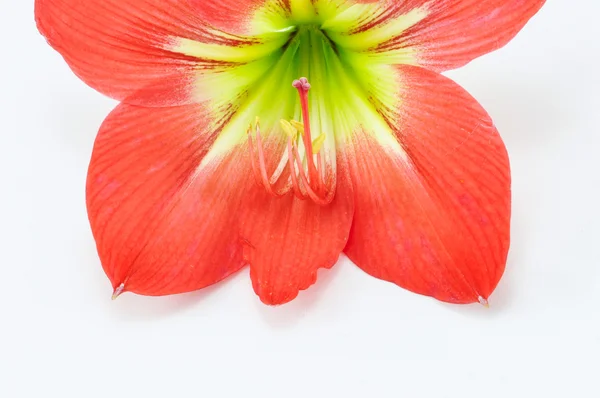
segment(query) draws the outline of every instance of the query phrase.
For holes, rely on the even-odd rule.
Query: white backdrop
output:
[[[86,217],[84,191],[86,171],[96,130],[115,103],[82,84],[35,30],[32,1],[0,0],[0,286],[0,397],[185,397],[490,397],[600,397],[598,375],[600,351],[600,49],[600,2],[593,0],[551,0],[509,46],[448,74],[474,95],[494,118],[511,155],[514,183],[512,245],[507,270],[487,310],[481,306],[452,306],[406,292],[395,286],[367,276],[345,258],[331,271],[320,272],[318,283],[292,303],[275,309],[262,305],[252,290],[247,269],[221,284],[198,293],[166,298],[147,298],[126,294],[112,303],[110,285],[101,268]]]

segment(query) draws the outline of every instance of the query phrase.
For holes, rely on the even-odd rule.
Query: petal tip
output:
[[[117,299],[125,290],[125,288],[124,283],[122,283],[117,287],[115,288],[111,298],[113,301]]]
[[[489,308],[489,304],[488,300],[481,296],[478,297],[478,302],[486,308]]]

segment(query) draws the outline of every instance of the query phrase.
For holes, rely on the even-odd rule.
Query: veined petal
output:
[[[363,62],[393,64],[411,64],[423,66],[436,71],[442,71],[459,67],[482,55],[500,48],[507,44],[539,10],[546,0],[414,0],[394,2],[383,0],[379,5],[386,10],[358,31],[342,38],[341,43],[347,42],[350,47],[362,51]]]
[[[231,151],[199,167],[215,140],[223,122],[214,118],[202,105],[190,105],[160,108],[144,108],[121,103],[108,117],[100,129],[94,148],[87,181],[87,202],[89,218],[103,267],[114,288],[146,295],[163,295],[191,291],[213,284],[238,270],[244,264],[237,226],[236,211],[240,204],[248,168],[247,151]]]
[[[199,16],[210,24],[228,33],[241,34],[245,34],[252,33],[253,28],[252,26],[253,18],[257,11],[264,7],[267,3],[271,3],[272,8],[289,9],[289,0],[191,0],[197,7]]]
[[[211,29],[198,10],[205,8],[205,2],[190,0],[35,0],[35,15],[38,28],[48,41],[64,58],[76,74],[86,83],[105,94],[121,101],[135,94],[135,98],[129,101],[137,104],[165,106],[190,102],[190,91],[199,71],[216,71],[230,67],[231,63],[187,55],[173,50],[174,41],[181,39],[218,45],[238,46],[248,44],[247,40],[222,34]]]
[[[355,136],[351,171],[355,193],[355,215],[346,253],[360,267],[371,275],[393,282],[414,292],[431,296],[443,301],[458,303],[484,302],[493,291],[503,273],[509,245],[510,209],[510,174],[507,153],[495,127],[487,114],[471,96],[449,79],[420,67],[404,66],[397,69],[400,89],[396,111],[385,110],[386,116],[403,151],[384,145],[370,134]]]
[[[250,265],[250,273],[254,290],[264,303],[272,305],[284,304],[295,298],[300,290],[306,289],[316,282],[318,268],[330,268],[335,264],[347,241],[353,214],[353,198],[347,163],[343,156],[337,155],[337,184],[335,197],[330,204],[323,206],[308,200],[300,200],[291,192],[279,198],[268,195],[263,187],[253,184],[249,189],[240,214],[241,225],[241,233],[244,243],[244,256]]]

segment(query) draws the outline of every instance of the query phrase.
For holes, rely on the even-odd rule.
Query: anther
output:
[[[318,155],[325,141],[326,137],[326,135],[322,133],[322,134],[317,137],[312,143],[312,149],[314,154]]]
[[[298,132],[296,128],[289,122],[287,120],[282,119],[280,122],[281,126],[284,131],[290,138],[295,139],[297,136]]]
[[[304,124],[295,120],[290,120],[289,123],[298,131],[302,133],[304,132]]]

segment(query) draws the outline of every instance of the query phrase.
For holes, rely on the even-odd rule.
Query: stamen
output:
[[[256,137],[258,153],[260,170],[260,174],[262,179],[263,184],[269,193],[273,193],[271,185],[267,174],[265,158],[263,148],[262,137],[261,139],[260,127],[257,121],[256,130]]]
[[[247,132],[253,173],[258,184],[263,186],[269,194],[278,197],[283,195],[292,190],[297,198],[304,200],[309,198],[319,205],[326,205],[332,202],[335,195],[336,185],[335,170],[329,174],[324,155],[321,151],[326,141],[326,134],[320,134],[316,139],[312,140],[311,135],[308,102],[308,92],[311,86],[306,78],[301,78],[293,82],[293,86],[297,89],[300,96],[302,115],[302,122],[294,120],[280,120],[281,129],[288,136],[287,143],[287,152],[283,154],[273,175],[269,178],[260,126],[260,119],[256,117],[255,126],[250,125]],[[284,171],[286,164],[289,169],[290,176],[283,189],[275,192],[274,188]],[[299,150],[300,141],[303,145],[305,164]],[[298,140],[300,132],[303,140]]]
[[[302,192],[299,185],[295,167],[294,162],[294,144],[291,137],[290,137],[287,144],[288,160],[288,164],[290,171],[290,176],[295,196],[303,200],[307,198]]]
[[[325,198],[322,198],[317,195],[311,187],[306,175],[303,170],[302,161],[298,152],[297,148],[293,148],[294,155],[297,165],[300,170],[299,175],[306,191],[306,194],[316,203],[320,205],[326,205],[332,202],[335,193],[335,189],[332,189]]]
[[[262,138],[260,132],[260,121],[257,116],[254,132],[256,136],[256,151],[258,154],[258,165],[257,165],[255,153],[255,146],[252,137],[252,125],[250,125],[247,131],[250,151],[251,163],[255,179],[259,185],[263,185],[266,191],[270,194],[276,197],[282,196],[285,192],[274,192],[273,187],[276,182],[271,183],[267,174],[265,157],[263,147]]]

